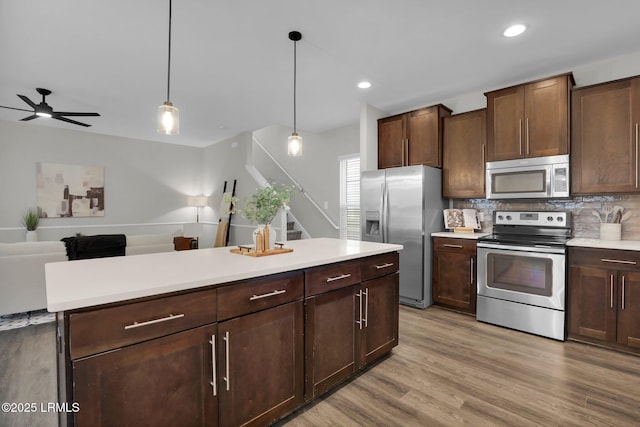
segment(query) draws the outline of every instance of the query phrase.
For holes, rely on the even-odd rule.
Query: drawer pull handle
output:
[[[350,275],[352,274],[341,274],[340,276],[330,277],[326,279],[326,281],[327,283],[332,282],[338,280],[344,279],[352,276]]]
[[[621,309],[624,310],[625,310],[625,276],[622,276],[622,286],[621,305]]]
[[[444,247],[455,248],[459,249],[464,247],[462,245],[448,244],[443,244]]]
[[[605,262],[623,264],[636,265],[636,263],[635,261],[617,260],[613,259],[609,259],[603,258],[602,260],[601,258],[601,262]]]
[[[614,280],[614,276],[612,273],[610,276],[610,308],[613,308],[614,300],[613,294]]]
[[[217,389],[216,366],[216,351],[215,347],[216,337],[215,335],[211,335],[211,340],[208,342],[211,344],[212,360],[212,380],[210,383],[213,389],[213,396],[217,396]]]
[[[169,316],[162,318],[152,320],[138,323],[139,322],[134,322],[133,324],[127,325],[123,328],[126,330],[132,329],[140,327],[149,325],[163,322],[177,319],[181,318],[185,316],[184,314],[174,315],[170,314]]]
[[[225,380],[226,386],[226,391],[230,391],[230,374],[229,376],[230,368],[230,362],[229,358],[230,354],[229,348],[230,342],[230,335],[228,331],[226,331],[224,336],[223,339],[225,342],[225,355],[226,359],[225,370],[225,377],[223,377],[224,382]]]
[[[284,289],[282,290],[276,290],[272,292],[264,294],[258,295],[254,295],[249,298],[250,301],[256,300],[269,297],[274,296],[285,293],[287,291]]]
[[[380,269],[386,268],[390,267],[394,265],[394,263],[384,263],[386,264],[379,265],[375,265],[375,268],[379,270]]]

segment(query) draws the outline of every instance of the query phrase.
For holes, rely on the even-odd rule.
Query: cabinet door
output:
[[[524,92],[524,86],[518,86],[487,93],[487,161],[507,160],[521,158],[524,156],[523,146]]]
[[[568,330],[570,335],[579,336],[610,342],[616,342],[616,320],[617,316],[616,293],[616,276],[614,271],[597,268],[572,266],[570,271],[569,308]]]
[[[356,326],[355,321],[359,319],[359,312],[355,312],[357,307],[355,286],[350,286],[312,297],[306,300],[306,327],[305,336],[306,374],[305,397],[309,399],[322,393],[343,380],[355,372],[356,356],[355,358]]]
[[[404,160],[406,156],[405,151],[406,147],[405,140],[405,122],[404,115],[400,115],[378,120],[378,169],[404,166]]]
[[[471,313],[475,313],[476,309],[475,256],[469,253],[438,250],[433,254],[433,299],[435,303],[458,309]]]
[[[385,355],[398,344],[399,285],[399,274],[395,273],[365,282],[361,285],[360,292],[361,297],[359,303],[363,304],[361,325],[356,326],[361,335],[359,352],[360,368],[365,366]]]
[[[220,421],[220,426],[265,425],[290,412],[302,404],[304,380],[303,341],[303,302],[298,301],[219,323],[218,346],[219,362],[218,366]]]
[[[486,109],[452,116],[444,119],[443,132],[443,196],[449,198],[468,198],[485,197],[485,155],[486,133]]]
[[[526,157],[535,157],[565,154],[569,153],[569,76],[563,76],[558,77],[525,85],[524,152]]]
[[[167,426],[187,425],[194,426],[216,426],[218,421],[217,405],[218,401],[211,383],[213,379],[212,348],[211,340],[216,337],[216,325],[209,325],[74,361],[73,366],[74,383],[73,400],[79,404],[81,409],[75,416],[76,426],[112,425],[117,426],[140,426],[144,425]]]
[[[638,81],[625,80],[617,82],[575,90],[572,97],[572,194],[594,194],[638,191],[637,177],[638,167],[636,125],[638,119],[634,117],[634,95],[634,90],[639,86]]]
[[[441,158],[441,146],[439,136],[439,108],[436,106],[418,110],[406,114],[407,118],[407,134],[408,144],[407,165],[425,165],[433,167],[441,167],[442,163]]]
[[[629,347],[640,348],[640,273],[632,272],[620,272],[618,300],[619,301],[618,310],[618,322],[617,339],[618,343]]]

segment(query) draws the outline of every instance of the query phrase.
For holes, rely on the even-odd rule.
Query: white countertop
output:
[[[476,240],[482,237],[489,235],[490,233],[479,232],[469,233],[465,233],[443,232],[434,232],[430,234],[433,237],[459,238],[462,239],[474,239]]]
[[[610,249],[631,250],[640,251],[640,241],[636,240],[622,240],[612,241],[589,238],[573,238],[568,241],[566,245],[571,246]]]
[[[191,289],[289,271],[401,250],[403,245],[323,238],[288,241],[284,247],[293,248],[294,252],[261,257],[253,257],[230,253],[231,247],[216,248],[127,256],[49,263],[45,265],[47,308],[50,312],[62,311]]]

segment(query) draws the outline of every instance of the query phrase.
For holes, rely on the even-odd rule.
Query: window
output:
[[[353,155],[339,157],[340,165],[340,238],[344,239],[361,240],[360,213],[360,158],[358,153]]]

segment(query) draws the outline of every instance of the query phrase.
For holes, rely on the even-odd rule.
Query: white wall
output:
[[[92,218],[46,218],[41,220],[38,235],[41,240],[54,240],[77,233],[89,234],[112,233],[144,234],[151,233],[182,233],[182,223],[195,221],[195,210],[186,206],[186,196],[200,194],[202,190],[202,149],[102,135],[73,130],[46,127],[19,122],[0,121],[0,242],[23,241],[25,233],[20,221],[27,209],[36,207],[36,162],[103,166],[105,170],[105,216]]]

